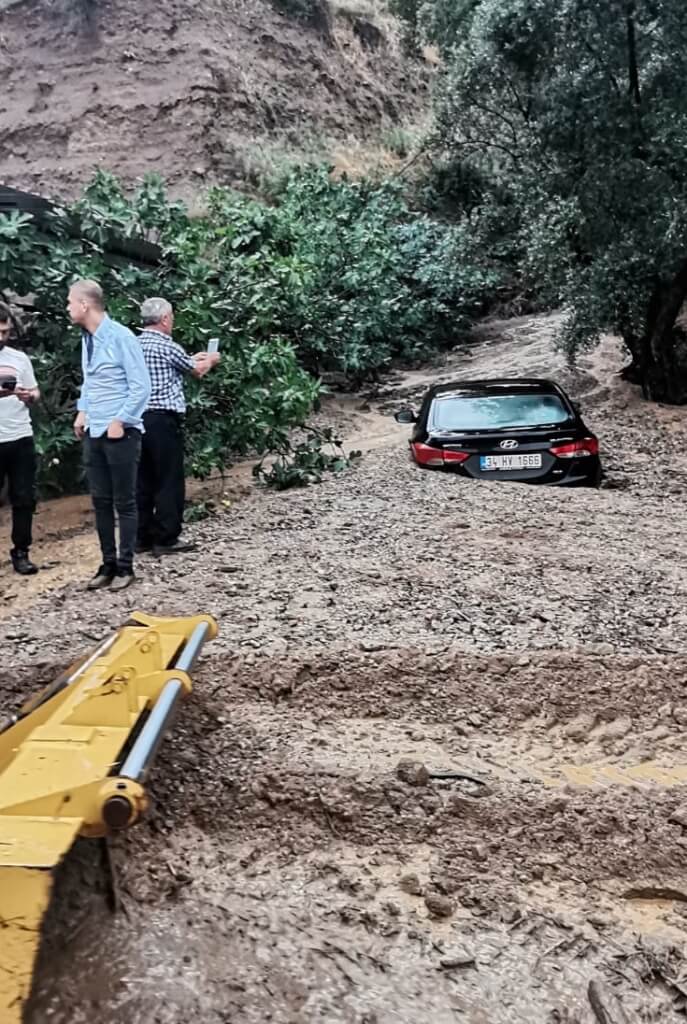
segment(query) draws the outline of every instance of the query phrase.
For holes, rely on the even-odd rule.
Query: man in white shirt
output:
[[[11,310],[6,304],[0,302],[0,490],[7,478],[12,512],[12,548],[10,555],[15,571],[22,575],[34,575],[39,569],[30,561],[29,552],[32,541],[32,523],[35,505],[36,459],[32,425],[28,407],[37,401],[40,396],[30,359],[22,352],[8,345],[14,326]]]

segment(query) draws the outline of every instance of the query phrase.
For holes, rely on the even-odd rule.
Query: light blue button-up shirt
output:
[[[132,427],[143,431],[142,415],[147,406],[151,390],[151,382],[139,341],[127,328],[105,316],[94,335],[82,334],[82,359],[83,383],[77,405],[78,410],[86,415],[88,429],[91,437],[101,437],[113,420],[120,420],[125,427]],[[89,342],[92,337],[92,353],[89,360]]]

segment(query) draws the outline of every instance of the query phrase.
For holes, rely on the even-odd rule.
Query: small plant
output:
[[[419,137],[417,133],[410,130],[399,125],[395,125],[387,130],[382,137],[382,145],[393,154],[401,159],[405,159],[411,155],[418,146]]]
[[[211,500],[200,500],[187,502],[184,512],[184,523],[191,524],[201,522],[210,518],[216,514],[216,504]]]
[[[325,473],[329,472],[338,475],[362,457],[361,451],[352,451],[347,457],[343,450],[341,439],[335,436],[332,428],[319,429],[307,427],[307,439],[295,445],[287,441],[278,449],[265,456],[253,469],[253,475],[262,484],[280,491],[295,487],[301,487],[321,482]],[[265,460],[276,455],[269,469],[265,469]],[[326,451],[326,446],[332,450]]]

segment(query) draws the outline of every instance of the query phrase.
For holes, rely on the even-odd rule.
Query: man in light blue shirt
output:
[[[106,315],[102,289],[95,281],[81,280],[70,287],[67,309],[72,322],[82,328],[82,360],[83,382],[77,405],[78,413],[74,423],[75,436],[84,439],[84,457],[102,554],[102,565],[87,587],[92,590],[108,587],[120,591],[134,581],[133,563],[137,532],[136,484],[143,428],[143,414],[148,403],[151,387],[150,378],[139,342],[132,332]],[[115,529],[115,509],[119,520],[119,552],[117,548]]]

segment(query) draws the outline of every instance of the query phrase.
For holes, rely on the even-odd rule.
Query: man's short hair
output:
[[[173,307],[165,298],[153,297],[145,300],[141,306],[141,323],[145,327],[160,323],[163,318],[173,313]]]
[[[25,336],[25,329],[21,318],[12,308],[7,302],[0,302],[0,323],[4,324],[9,323],[12,329],[12,333],[16,339],[23,339]]]
[[[80,279],[72,283],[70,290],[75,290],[91,305],[100,310],[104,310],[105,306],[103,289],[96,281],[89,279]]]

